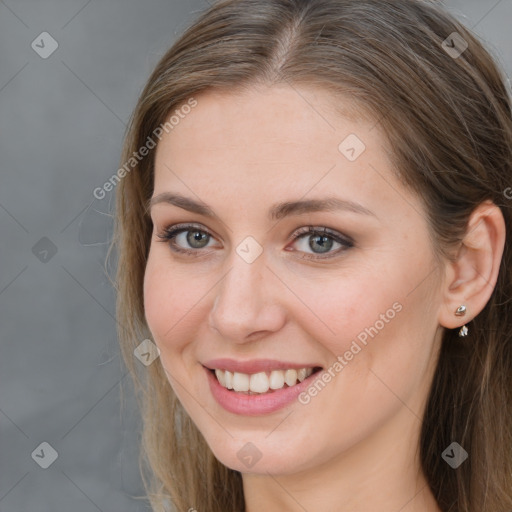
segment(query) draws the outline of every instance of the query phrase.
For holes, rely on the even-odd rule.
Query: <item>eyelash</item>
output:
[[[354,243],[351,238],[324,227],[307,226],[296,231],[291,238],[295,241],[304,238],[308,237],[304,235],[320,235],[329,238],[345,247],[343,247],[331,253],[327,256],[321,256],[319,255],[313,256],[309,253],[304,253],[303,259],[318,260],[328,259],[336,256],[348,249],[354,247]],[[185,249],[177,245],[175,241],[176,236],[183,232],[192,231],[199,232],[207,235],[213,238],[213,235],[208,231],[193,224],[178,224],[164,229],[162,233],[158,234],[159,242],[168,243],[172,251],[195,257],[203,256],[200,253],[202,249]]]

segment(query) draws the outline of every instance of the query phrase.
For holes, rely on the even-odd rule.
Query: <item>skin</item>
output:
[[[364,116],[354,116],[353,102],[336,100],[348,115],[333,114],[333,97],[319,88],[277,86],[256,88],[240,93],[208,92],[196,97],[198,105],[157,145],[154,196],[171,191],[208,204],[217,216],[213,219],[166,203],[155,204],[150,211],[154,227],[143,286],[146,318],[172,388],[218,459],[225,465],[242,473],[247,511],[322,511],[440,512],[420,468],[417,448],[422,416],[438,354],[443,327],[456,328],[470,321],[485,305],[495,283],[505,236],[500,212],[491,205],[480,208],[471,221],[471,234],[456,263],[439,263],[435,258],[422,201],[395,178],[381,126]],[[331,367],[338,355],[343,355],[361,332],[373,325],[397,302],[402,308],[308,404],[294,403],[273,413],[249,417],[226,412],[213,398],[201,362],[220,357],[244,360],[267,358]],[[372,211],[373,215],[344,211],[326,211],[295,215],[270,222],[266,211],[276,202],[320,198],[329,195],[354,201]],[[174,240],[181,247],[201,254],[196,256],[173,252],[169,244],[158,237],[168,226],[191,222],[212,235],[205,247],[190,246],[184,232]],[[353,248],[334,243],[327,259],[306,259],[322,255],[311,233],[293,240],[294,233],[306,226],[327,227],[354,240]],[[353,163],[337,147],[349,134],[356,134],[367,148]],[[261,255],[250,265],[236,253],[236,247],[249,235],[264,249]],[[263,456],[249,469],[236,454],[249,441]],[[459,304],[466,304],[469,313],[462,319],[453,315]]]

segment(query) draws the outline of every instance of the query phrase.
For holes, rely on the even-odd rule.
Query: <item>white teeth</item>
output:
[[[284,386],[285,380],[284,376],[284,372],[280,370],[275,370],[277,371],[272,371],[270,374],[270,383],[269,387],[272,389],[280,389]]]
[[[285,376],[284,374],[286,384],[289,386],[292,386],[296,384],[297,380],[297,371],[293,369],[290,369],[285,371]]]
[[[226,370],[224,373],[225,375],[225,382],[224,386],[228,389],[233,389],[233,373],[230,372]],[[218,370],[221,372],[222,372],[222,370]]]
[[[269,387],[269,380],[265,372],[259,372],[261,373],[252,374],[250,377],[250,381],[249,385],[251,391],[260,393],[264,393],[268,391]]]
[[[224,372],[218,369],[216,369],[215,372],[216,376],[220,383],[223,387],[227,387],[226,384],[226,380],[225,373],[227,372]]]
[[[297,371],[297,377],[300,382],[302,382],[307,376],[307,370],[306,368],[302,368]]]
[[[234,372],[233,377],[233,389],[236,391],[249,391],[249,386],[250,378],[248,374],[238,373],[239,372]]]
[[[261,372],[249,375],[243,373],[226,371],[219,369],[215,369],[215,374],[220,384],[227,389],[232,389],[237,392],[244,392],[252,394],[265,393],[271,390],[275,390],[282,389],[285,385],[290,386],[296,385],[297,381],[302,382],[313,373],[313,368],[302,368],[298,370],[293,369],[283,370],[274,370],[270,372]]]

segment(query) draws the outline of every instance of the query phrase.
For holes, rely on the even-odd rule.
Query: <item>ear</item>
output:
[[[505,243],[506,233],[505,222],[501,211],[492,201],[484,201],[472,213],[470,217],[467,230],[455,260],[447,263],[445,278],[442,291],[443,299],[439,313],[439,323],[446,328],[453,329],[468,323],[482,311],[489,300],[497,280]],[[465,305],[467,311],[464,317],[455,316],[455,312],[460,305]]]

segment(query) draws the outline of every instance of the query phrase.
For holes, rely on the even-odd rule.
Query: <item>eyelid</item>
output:
[[[164,233],[163,234],[177,231],[181,229],[185,231],[186,229],[191,231],[195,229],[195,230],[203,232],[213,237],[217,237],[210,230],[201,224],[197,223],[190,223],[184,222],[186,223],[182,223],[172,224],[163,228],[160,234]]]
[[[313,253],[298,251],[296,252],[303,252],[303,255],[301,259],[305,259],[313,261],[319,261],[333,259],[338,257],[347,250],[355,246],[355,242],[353,238],[338,231],[324,226],[307,226],[294,231],[291,236],[291,240],[295,242],[307,237],[309,235],[324,235],[342,246],[336,250],[325,253]]]
[[[350,244],[354,245],[355,241],[350,236],[333,229],[329,228],[325,226],[314,226],[310,225],[296,230],[290,235],[289,240],[294,240],[306,234],[324,234],[342,243]]]
[[[194,230],[199,231],[208,235],[213,239],[217,237],[206,228],[200,224],[194,223],[178,223],[165,227],[158,233],[155,235],[160,239],[157,241],[166,243],[173,246],[171,250],[176,253],[189,254],[194,256],[202,256],[201,249],[186,249],[173,244],[175,238],[181,233]]]

